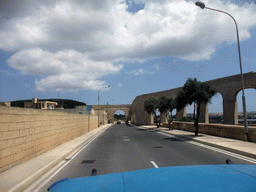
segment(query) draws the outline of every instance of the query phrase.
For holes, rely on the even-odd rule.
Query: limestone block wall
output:
[[[31,109],[8,107],[0,106],[0,173],[18,164],[28,160],[45,152],[61,144],[73,139],[97,128],[98,122],[98,117],[93,115],[77,114],[68,113],[49,110]]]
[[[242,90],[241,79],[241,74],[230,76],[208,81],[205,82],[216,88],[217,92],[222,95],[223,103],[223,116],[225,124],[238,124],[237,98],[236,98],[239,91]],[[151,121],[152,116],[148,115],[144,109],[144,101],[151,97],[155,98],[159,98],[160,96],[164,96],[168,97],[175,98],[182,87],[177,88],[158,92],[141,95],[136,97],[131,106],[130,111],[131,122],[137,125],[147,124],[151,124],[152,120]],[[252,88],[256,89],[256,72],[251,72],[243,74],[244,82],[245,89]],[[208,105],[202,105],[201,110],[200,121],[207,123],[209,122]],[[186,116],[186,112],[185,108],[182,110],[177,112],[177,117],[180,118]]]
[[[245,140],[244,128],[243,126],[235,125],[215,124],[211,124],[199,123],[199,133],[201,133],[211,135],[219,136],[223,137],[236,139],[241,140]],[[171,128],[176,129],[194,132],[195,130],[194,123],[190,122],[185,122],[173,121],[171,127]],[[252,142],[256,142],[256,127],[250,127],[252,126],[248,127],[248,137]],[[168,127],[168,124],[164,124],[163,126]]]
[[[132,104],[130,108],[130,112],[131,122],[134,124],[138,125],[142,125],[153,124],[154,120],[152,115],[150,115],[145,111],[144,107],[144,103],[147,99],[152,97],[155,98],[159,98],[160,96],[164,96],[172,98],[175,98],[178,93],[182,88],[177,88],[175,89],[167,90],[159,92],[152,93],[141,95],[136,97]]]

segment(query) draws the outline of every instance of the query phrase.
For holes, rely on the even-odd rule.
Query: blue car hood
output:
[[[204,165],[184,166],[180,166],[157,168],[126,172],[79,178],[72,179],[60,182],[50,188],[50,192],[73,192],[71,191],[80,192],[84,191],[95,192],[103,191],[106,192],[130,192],[135,191],[146,192],[150,191],[154,192],[163,191],[210,191],[214,192],[225,191],[239,192],[256,191],[256,165],[231,165]]]

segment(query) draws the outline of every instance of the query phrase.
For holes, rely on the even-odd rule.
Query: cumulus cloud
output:
[[[101,78],[106,75],[122,70],[122,66],[116,65],[116,61],[140,61],[163,56],[170,56],[193,61],[210,59],[218,47],[224,43],[236,43],[236,38],[234,22],[229,16],[208,10],[203,10],[195,6],[194,1],[166,0],[134,0],[135,3],[144,4],[144,8],[136,12],[128,12],[132,5],[131,1],[118,0],[90,0],[86,1],[74,0],[58,0],[54,1],[48,0],[39,0],[17,1],[1,1],[0,20],[1,24],[0,35],[0,49],[7,51],[15,52],[9,60],[9,65],[25,74],[34,74],[43,76],[35,82],[39,90],[44,90],[48,88],[68,90],[89,88],[96,89],[105,83]],[[235,17],[238,23],[241,41],[250,39],[250,29],[255,29],[256,21],[256,6],[253,2],[237,5],[230,1],[222,0],[211,1],[205,0],[207,6],[226,11]],[[141,74],[144,72],[139,70],[132,74]],[[88,70],[93,70],[90,74]]]
[[[86,54],[83,54],[74,50],[67,50],[61,51],[54,53],[47,51],[45,51],[39,48],[34,48],[36,49],[23,50],[13,55],[8,61],[9,65],[14,68],[22,72],[20,73],[41,75],[42,79],[36,81],[37,89],[41,91],[44,91],[48,89],[58,90],[56,91],[65,90],[74,91],[82,89],[98,89],[105,85],[105,81],[97,80],[106,75],[113,74],[119,72],[123,67],[123,65],[114,65],[110,62],[91,61]]]

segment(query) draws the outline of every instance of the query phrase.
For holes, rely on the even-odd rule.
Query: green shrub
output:
[[[189,122],[193,122],[193,118],[192,120],[191,117],[181,117],[183,118],[176,120],[178,121]]]

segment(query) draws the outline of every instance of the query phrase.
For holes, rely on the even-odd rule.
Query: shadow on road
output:
[[[182,142],[184,141],[178,138],[165,138],[162,140],[171,141],[178,141]]]

